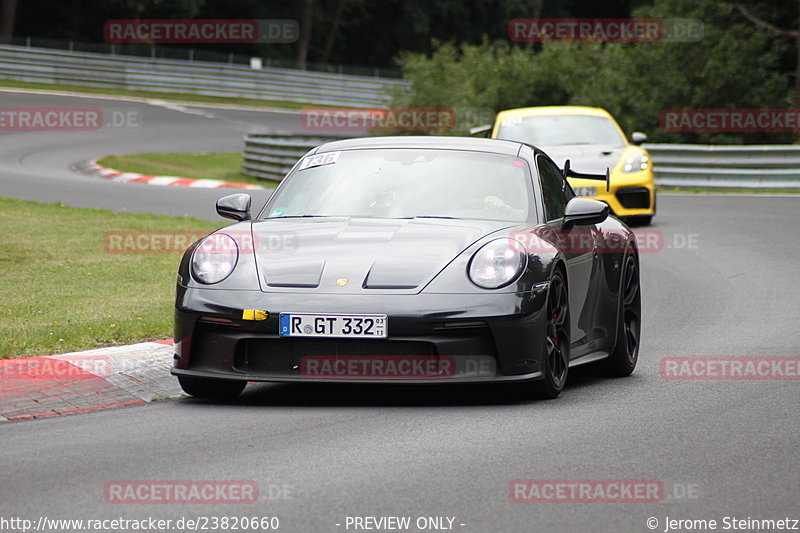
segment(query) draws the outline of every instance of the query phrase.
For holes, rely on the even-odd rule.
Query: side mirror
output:
[[[483,137],[489,137],[493,128],[493,125],[480,125],[482,126],[471,127],[469,131],[470,136]]]
[[[241,193],[226,196],[216,201],[216,210],[219,215],[225,218],[229,218],[238,221],[250,220],[251,216],[250,214],[251,198],[248,194]]]
[[[565,207],[564,222],[565,228],[569,228],[575,225],[588,225],[600,223],[607,219],[610,209],[608,205],[603,202],[586,198],[572,198]]]
[[[646,134],[642,132],[633,132],[631,135],[631,140],[633,144],[637,144],[638,145],[647,141],[647,137],[648,138]]]

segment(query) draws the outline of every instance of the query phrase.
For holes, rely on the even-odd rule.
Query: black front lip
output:
[[[171,375],[201,378],[238,381],[261,382],[307,383],[364,384],[445,384],[449,383],[456,384],[484,384],[504,382],[522,382],[540,379],[543,375],[540,371],[517,375],[499,375],[488,377],[464,378],[403,378],[397,379],[357,378],[301,377],[255,374],[203,371],[172,368]]]

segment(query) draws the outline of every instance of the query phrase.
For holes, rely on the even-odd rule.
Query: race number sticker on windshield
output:
[[[310,168],[324,165],[335,164],[341,152],[337,151],[335,152],[328,152],[305,157],[300,163],[297,171],[301,171]]]

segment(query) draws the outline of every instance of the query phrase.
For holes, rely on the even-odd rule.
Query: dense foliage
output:
[[[695,142],[784,142],[793,140],[792,133],[668,133],[659,130],[659,112],[669,108],[773,108],[800,107],[800,76],[796,76],[800,18],[796,0],[741,0],[741,5],[721,0],[568,0],[556,2],[533,0],[253,0],[0,0],[0,37],[27,37],[102,42],[104,21],[121,18],[292,19],[301,22],[301,39],[295,44],[204,44],[202,49],[219,52],[256,55],[301,66],[312,62],[400,69],[412,84],[412,93],[396,97],[395,105],[454,107],[472,122],[489,120],[498,109],[530,105],[579,104],[604,106],[618,118],[626,130],[646,130],[652,140]],[[506,32],[511,18],[554,18],[694,18],[703,22],[704,36],[699,42],[651,43],[511,43]]]
[[[578,43],[544,43],[539,51],[497,40],[474,45],[439,44],[432,55],[407,52],[401,55],[400,62],[407,78],[412,84],[412,91],[395,97],[394,106],[451,106],[498,110],[515,107],[570,104],[604,107],[616,117],[625,131],[646,131],[653,141],[729,143],[792,142],[792,133],[723,133],[665,132],[660,129],[661,110],[680,108],[784,108],[791,105],[791,88],[781,64],[782,53],[786,51],[787,43],[749,22],[730,5],[708,0],[656,0],[655,4],[634,10],[633,16],[645,18],[680,17],[701,19],[704,24],[704,37],[700,42]]]

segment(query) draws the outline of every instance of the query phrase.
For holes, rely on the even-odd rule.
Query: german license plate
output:
[[[281,313],[279,323],[279,335],[284,336],[307,337],[346,337],[387,338],[387,316],[378,314],[317,314],[295,313]]]
[[[597,187],[574,187],[573,190],[577,196],[582,197],[593,197],[597,195]]]

